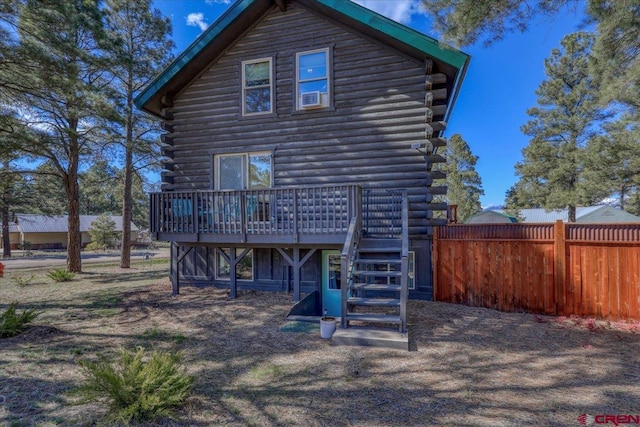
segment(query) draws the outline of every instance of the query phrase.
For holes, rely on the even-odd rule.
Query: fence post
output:
[[[432,266],[431,270],[432,278],[432,290],[433,294],[432,297],[432,301],[438,301],[437,296],[438,274],[439,270],[438,261],[439,250],[438,246],[438,226],[433,226],[432,245]]]
[[[565,300],[567,276],[566,253],[566,225],[561,220],[557,220],[554,225],[554,277],[555,299],[555,307],[556,315],[563,315],[566,313]]]

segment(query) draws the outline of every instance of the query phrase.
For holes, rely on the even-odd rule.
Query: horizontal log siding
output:
[[[613,320],[640,321],[640,224],[564,224],[560,222],[555,224],[484,224],[438,227],[433,248],[435,292],[434,300],[451,302],[515,312],[524,311],[543,314],[593,316]]]
[[[409,146],[415,141],[426,143],[425,120],[425,71],[423,62],[409,59],[394,50],[360,36],[309,11],[292,1],[285,12],[274,9],[174,100],[173,189],[181,191],[210,189],[212,166],[211,155],[227,152],[270,151],[274,153],[274,183],[276,187],[298,185],[359,184],[366,188],[406,188],[410,198],[410,228],[412,236],[423,235],[429,230],[427,218],[431,216],[429,186],[434,181],[426,171],[423,157]],[[335,110],[294,112],[295,53],[333,46],[333,103]],[[275,64],[275,97],[277,114],[245,118],[241,117],[240,65],[242,61],[273,56]],[[446,91],[433,88],[433,98],[440,101],[446,98]],[[442,115],[446,108],[439,106],[435,110]]]

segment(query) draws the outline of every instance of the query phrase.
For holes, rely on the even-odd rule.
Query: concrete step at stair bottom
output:
[[[373,306],[396,307],[400,307],[400,299],[386,298],[369,298],[355,297],[351,297],[346,300],[350,304],[364,306]]]
[[[407,333],[401,333],[397,331],[362,327],[351,327],[344,329],[338,328],[333,335],[331,341],[333,345],[364,346],[390,348],[409,351],[409,341]]]

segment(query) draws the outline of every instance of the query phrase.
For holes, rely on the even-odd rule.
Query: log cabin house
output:
[[[436,151],[446,143],[442,136],[469,61],[469,56],[348,0],[238,0],[135,99],[138,107],[163,119],[164,167],[161,192],[150,194],[151,231],[157,240],[172,242],[171,280],[176,294],[181,284],[225,286],[235,298],[239,289],[290,291],[297,305],[291,313],[338,316],[344,328],[356,320],[391,325],[405,333],[407,297],[431,299],[431,227],[444,222],[433,214],[448,207],[433,201],[433,196],[446,193],[442,173],[431,170],[434,163],[446,161]],[[381,306],[392,310],[382,314],[368,308]]]

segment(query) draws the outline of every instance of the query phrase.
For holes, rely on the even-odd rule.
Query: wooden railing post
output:
[[[298,242],[299,229],[298,228],[298,190],[294,188],[293,193],[293,238],[294,242]]]
[[[557,220],[554,225],[554,278],[555,300],[555,305],[556,315],[562,315],[570,311],[572,311],[565,306],[566,302],[567,269],[566,256],[566,225],[561,220]]]

